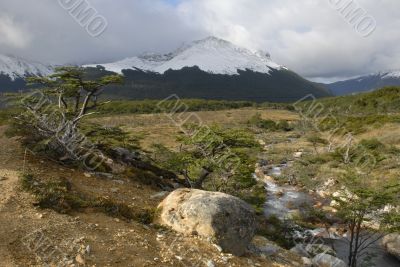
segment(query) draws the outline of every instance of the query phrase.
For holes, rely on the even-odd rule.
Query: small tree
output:
[[[236,189],[249,187],[255,184],[252,174],[253,174],[256,161],[255,153],[258,151],[259,145],[253,137],[242,130],[234,129],[223,129],[217,126],[207,127],[190,126],[187,130],[188,134],[184,134],[178,138],[181,143],[180,148],[175,152],[157,144],[155,156],[158,162],[164,167],[182,175],[190,187],[201,189],[207,184],[208,189],[217,191],[232,192]]]
[[[348,260],[349,267],[356,267],[360,259],[367,259],[370,257],[368,250],[374,247],[379,240],[388,232],[399,230],[400,221],[396,221],[399,217],[398,204],[400,188],[400,184],[390,185],[383,187],[374,187],[367,185],[365,179],[350,171],[342,180],[345,186],[344,190],[341,190],[339,195],[334,198],[337,204],[338,214],[347,226],[347,239],[349,243]]]
[[[84,69],[76,67],[61,67],[56,69],[54,74],[48,77],[33,77],[28,79],[28,83],[43,86],[40,90],[28,94],[21,100],[22,106],[27,112],[23,112],[21,115],[17,116],[13,126],[14,134],[24,137],[27,144],[32,144],[37,145],[42,144],[54,151],[67,157],[73,158],[77,157],[76,153],[85,154],[89,149],[83,140],[85,138],[78,132],[78,126],[83,118],[94,113],[92,112],[99,104],[97,99],[107,85],[114,84],[122,82],[122,76],[118,75],[111,75],[102,77],[97,80],[90,80],[86,79]]]
[[[318,145],[320,144],[327,145],[328,143],[328,141],[322,138],[316,134],[310,135],[307,139],[308,142],[312,143],[314,150],[317,155],[319,154],[318,151]]]

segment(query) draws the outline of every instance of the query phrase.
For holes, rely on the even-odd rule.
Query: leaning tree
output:
[[[77,159],[88,153],[91,149],[90,145],[85,138],[79,131],[79,126],[83,118],[87,116],[95,113],[94,110],[103,103],[99,103],[99,97],[104,90],[108,85],[122,83],[122,76],[118,75],[111,75],[103,76],[95,80],[88,79],[84,69],[79,67],[60,67],[55,69],[55,73],[47,77],[34,77],[28,78],[28,83],[39,88],[38,90],[25,94],[20,102],[22,107],[25,111],[15,118],[13,129],[16,135],[23,137],[26,144],[43,145],[60,155],[73,159]]]

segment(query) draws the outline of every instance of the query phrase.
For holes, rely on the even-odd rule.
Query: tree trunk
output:
[[[352,266],[353,256],[353,249],[354,235],[355,221],[353,224],[353,221],[350,225],[349,229],[350,233],[350,242],[349,247],[348,264],[350,266]]]
[[[202,170],[202,171],[199,177],[193,185],[193,188],[198,189],[203,189],[203,184],[204,182],[207,178],[212,172],[212,171],[208,169],[203,167]]]
[[[359,242],[361,240],[359,240],[361,229],[361,225],[363,220],[363,216],[357,220],[360,220],[357,223],[355,230],[356,234],[355,241],[355,246],[353,254],[352,266],[350,267],[356,267],[357,265],[357,261],[359,250],[360,245]]]
[[[75,111],[74,109],[75,114],[77,114],[79,109],[80,103],[80,93],[78,93],[75,100]]]

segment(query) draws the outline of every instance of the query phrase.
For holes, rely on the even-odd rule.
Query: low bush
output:
[[[281,120],[277,122],[267,119],[269,120],[262,119],[261,115],[262,114],[258,113],[251,117],[248,122],[248,125],[271,131],[292,131],[293,127],[286,121],[285,120]]]
[[[21,178],[22,189],[33,194],[36,199],[35,205],[43,209],[51,209],[61,213],[70,213],[70,212],[87,208],[91,208],[96,209],[109,215],[110,216],[128,220],[133,220],[145,224],[149,224],[153,221],[155,213],[155,209],[134,209],[124,203],[118,201],[108,197],[99,197],[93,200],[93,197],[89,197],[72,190],[72,185],[66,179],[56,178],[50,181],[44,181],[37,178],[31,174],[24,174]]]

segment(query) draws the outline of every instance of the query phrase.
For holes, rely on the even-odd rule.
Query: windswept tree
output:
[[[259,145],[251,135],[242,130],[236,129],[224,129],[217,126],[205,127],[191,126],[187,129],[186,134],[182,134],[179,138],[181,145],[175,152],[160,145],[155,146],[155,160],[164,167],[179,174],[187,181],[187,185],[191,187],[200,189],[204,188],[215,191],[232,192],[241,188],[248,188],[256,183],[252,175],[256,161],[256,155]]]
[[[108,85],[122,83],[122,76],[118,75],[101,76],[98,80],[90,80],[85,77],[85,70],[78,67],[60,67],[55,70],[54,74],[48,77],[33,77],[28,79],[29,84],[34,85],[39,85],[40,89],[28,94],[20,101],[21,105],[25,112],[16,117],[13,127],[15,134],[24,137],[26,142],[37,146],[41,144],[65,158],[75,159],[87,154],[91,149],[86,141],[84,136],[79,133],[79,124],[83,118],[94,113],[94,110],[102,103],[99,103],[99,96]]]
[[[89,80],[85,79],[85,72],[83,68],[75,67],[60,67],[56,69],[54,74],[48,77],[34,77],[28,78],[28,83],[32,85],[42,85],[44,88],[42,92],[46,96],[52,99],[56,98],[57,100],[58,107],[63,115],[71,120],[76,125],[83,117],[92,114],[87,111],[94,109],[98,106],[98,98],[104,90],[107,85],[122,83],[122,75],[110,75],[104,76],[97,80]]]
[[[319,155],[318,149],[318,145],[327,145],[328,143],[328,141],[322,138],[316,133],[307,137],[307,141],[311,143],[313,146],[315,153],[315,154]]]

